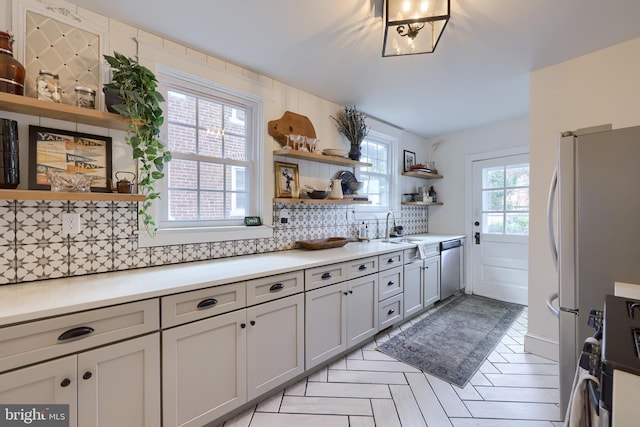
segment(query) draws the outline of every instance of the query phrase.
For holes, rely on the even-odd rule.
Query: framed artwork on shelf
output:
[[[408,172],[412,170],[412,166],[416,165],[416,154],[413,152],[406,150],[404,150],[404,172]]]
[[[108,137],[55,129],[41,127],[30,125],[29,131],[28,189],[50,190],[49,174],[83,175],[92,177],[91,186],[91,192],[111,192],[110,183],[112,172],[112,138]]]
[[[274,162],[276,193],[276,198],[292,198],[294,190],[300,188],[298,165],[289,163],[279,162]]]

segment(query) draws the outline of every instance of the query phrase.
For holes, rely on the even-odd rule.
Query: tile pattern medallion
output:
[[[332,237],[357,237],[358,224],[353,218],[353,205],[294,205],[277,203],[273,204],[274,237],[140,248],[137,242],[137,204],[125,202],[81,201],[22,201],[0,200],[0,285],[56,278],[230,257],[294,249],[296,241]],[[428,233],[427,207],[403,207],[399,223],[403,225],[408,234]],[[80,214],[81,232],[75,236],[62,236],[62,212],[74,212]],[[372,238],[384,236],[384,220],[367,220],[367,224]],[[289,210],[289,221],[286,225],[279,222],[280,214],[283,209]]]
[[[35,82],[40,70],[46,70],[59,75],[62,104],[75,104],[75,86],[78,85],[98,90],[100,75],[100,36],[59,21],[32,11],[26,11],[26,20],[25,66],[26,72],[25,84],[26,88],[25,96],[36,97]]]

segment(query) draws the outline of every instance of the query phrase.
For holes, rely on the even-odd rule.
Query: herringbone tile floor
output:
[[[224,427],[438,427],[558,427],[562,418],[558,404],[558,382],[557,363],[525,352],[523,346],[527,315],[526,308],[466,387],[460,388],[418,370],[375,350],[377,346],[421,318],[417,317],[397,328],[378,334],[375,340],[282,392],[262,402],[225,423]]]

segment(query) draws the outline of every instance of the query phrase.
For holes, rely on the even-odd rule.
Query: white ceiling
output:
[[[274,78],[289,85],[343,105],[355,105],[366,114],[421,136],[428,137],[470,128],[528,114],[529,105],[529,72],[640,36],[640,0],[451,0],[451,17],[434,54],[381,58],[382,41],[381,0],[136,0],[71,0],[79,5]]]

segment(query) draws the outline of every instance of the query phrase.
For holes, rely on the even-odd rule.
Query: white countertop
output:
[[[24,283],[0,286],[0,326],[101,307],[241,281],[356,259],[411,248],[414,243],[391,243],[375,240],[370,242],[353,242],[339,248],[312,251],[299,249],[155,267]],[[403,239],[416,239],[428,244],[464,237],[464,235],[425,234],[407,236]]]

